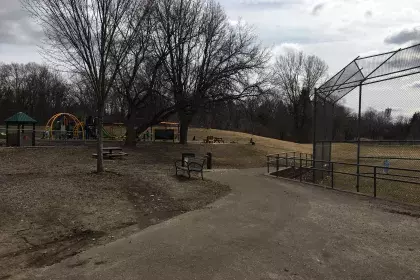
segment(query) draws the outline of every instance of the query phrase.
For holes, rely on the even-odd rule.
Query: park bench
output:
[[[193,172],[197,173],[201,173],[201,176],[204,181],[203,173],[204,165],[206,161],[206,158],[201,158],[189,157],[191,158],[187,158],[183,161],[184,160],[179,160],[175,161],[176,176],[177,174],[178,176],[178,170],[185,172],[187,172],[189,178],[191,178],[191,173]]]
[[[125,156],[128,156],[128,154],[124,152],[123,151],[121,147],[104,147],[102,150],[103,157],[109,159],[121,158]],[[95,153],[91,155],[94,157],[97,158],[98,155]]]

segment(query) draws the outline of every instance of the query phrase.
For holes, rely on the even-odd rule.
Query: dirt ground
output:
[[[191,180],[174,176],[173,161],[181,156],[173,147],[172,153],[164,156],[166,143],[158,145],[128,150],[129,156],[124,160],[106,161],[106,174],[98,176],[95,172],[95,161],[91,155],[94,151],[94,147],[59,147],[37,148],[0,148],[0,279],[5,279],[20,272],[33,268],[51,265],[92,246],[104,244],[185,212],[204,207],[230,191],[229,187],[206,180],[196,178]]]

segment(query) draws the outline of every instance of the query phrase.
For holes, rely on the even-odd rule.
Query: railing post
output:
[[[276,176],[278,176],[279,168],[279,156],[280,158],[279,154],[277,154],[276,161]]]
[[[300,160],[300,167],[299,171],[300,175],[299,174],[300,178],[300,182],[302,182],[302,172],[303,174],[302,165],[302,155],[300,152],[299,162]]]
[[[288,153],[286,153],[286,157],[285,162],[286,167],[288,167]]]
[[[330,169],[331,175],[331,188],[334,189],[334,163],[332,162],[330,162],[331,166],[331,171]]]
[[[314,185],[316,181],[315,179],[316,175],[315,173],[317,171],[315,170],[316,168],[316,162],[314,161],[316,161],[312,155],[311,161],[312,163],[312,167],[311,167],[313,175],[312,177],[314,178],[312,178]]]
[[[270,171],[270,156],[267,156],[267,172],[269,175]]]
[[[377,195],[377,167],[374,167],[374,196],[376,199]]]

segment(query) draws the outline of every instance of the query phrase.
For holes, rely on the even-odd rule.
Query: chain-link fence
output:
[[[315,90],[313,101],[313,160],[311,166],[307,167],[312,177],[306,175],[304,179],[315,183],[344,190],[355,191],[389,199],[412,203],[420,203],[420,44],[410,47],[376,55],[356,58],[323,85]]]

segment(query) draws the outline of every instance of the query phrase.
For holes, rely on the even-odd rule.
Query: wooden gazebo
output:
[[[25,125],[32,125],[32,146],[35,146],[35,126],[37,122],[37,121],[32,118],[24,113],[20,112],[5,120],[6,126],[6,145],[9,146],[16,146],[20,147],[22,144],[22,134],[24,131]],[[15,133],[10,133],[9,128],[11,126],[17,126],[16,135],[13,134]]]

